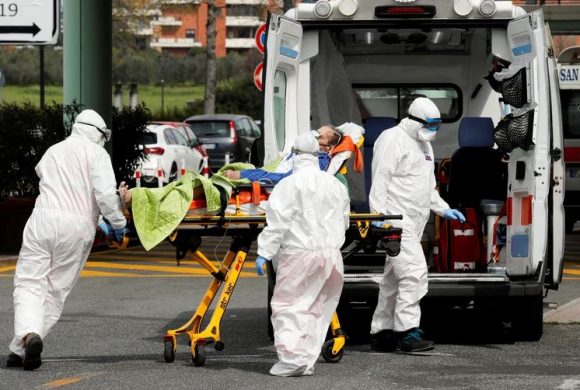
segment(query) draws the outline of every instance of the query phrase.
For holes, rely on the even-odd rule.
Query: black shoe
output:
[[[434,349],[434,342],[429,340],[423,340],[423,331],[418,328],[414,328],[408,331],[398,334],[400,348],[405,352],[419,352],[428,351]]]
[[[8,356],[6,363],[6,367],[10,368],[13,367],[22,367],[23,365],[23,358],[16,354],[11,352]]]
[[[38,369],[41,365],[41,353],[43,349],[43,343],[39,335],[35,333],[31,333],[26,337],[25,344],[25,356],[23,360],[23,368],[28,371]]]
[[[393,330],[383,330],[375,334],[370,334],[371,340],[371,350],[378,352],[393,352],[397,349],[398,345]]]

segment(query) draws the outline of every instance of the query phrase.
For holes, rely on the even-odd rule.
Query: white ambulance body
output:
[[[365,175],[347,174],[353,209],[367,212],[372,145],[380,132],[394,125],[405,116],[408,105],[416,96],[427,96],[437,104],[442,114],[443,123],[433,144],[436,160],[451,159],[451,171],[463,168],[463,178],[471,183],[449,182],[449,188],[465,188],[454,195],[460,198],[473,185],[484,185],[483,189],[493,188],[502,195],[491,202],[498,212],[502,201],[507,207],[506,244],[499,263],[492,262],[483,272],[430,272],[428,300],[442,298],[453,304],[495,300],[507,306],[512,315],[512,325],[523,339],[540,339],[542,332],[542,305],[545,288],[556,289],[561,280],[564,236],[562,130],[556,66],[551,47],[551,38],[541,10],[528,14],[510,1],[476,0],[321,0],[300,4],[284,16],[269,15],[264,74],[264,139],[260,155],[265,165],[288,152],[296,135],[324,124],[358,123],[365,128]],[[343,303],[375,302],[385,253],[361,253],[345,263],[345,283]],[[494,179],[496,166],[485,161],[452,161],[460,146],[458,138],[466,140],[467,147],[477,146],[478,138],[489,138],[493,132],[496,145],[488,149],[504,150],[504,178]],[[497,92],[486,79],[493,64],[503,64],[494,78]],[[465,129],[472,122],[474,129]]]

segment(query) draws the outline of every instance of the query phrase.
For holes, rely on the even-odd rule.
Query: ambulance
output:
[[[575,222],[580,219],[580,47],[569,47],[561,52],[557,61],[562,111],[562,119],[564,139],[564,158],[566,165],[565,187],[566,189],[564,205],[566,214],[566,233],[572,233]]]
[[[289,151],[297,135],[325,124],[357,123],[365,129],[363,149],[365,168],[361,175],[351,169],[346,175],[353,211],[367,212],[373,145],[378,136],[406,116],[407,107],[416,97],[423,96],[432,99],[440,110],[443,123],[433,144],[442,194],[452,207],[473,207],[481,217],[481,234],[478,239],[483,249],[483,262],[476,267],[438,268],[433,266],[433,258],[437,256],[437,223],[427,225],[424,242],[429,261],[429,292],[424,301],[434,305],[476,306],[494,302],[508,315],[513,332],[521,340],[538,340],[542,334],[543,300],[548,289],[557,289],[561,281],[564,244],[564,168],[562,124],[558,78],[549,29],[540,10],[528,13],[510,1],[478,0],[320,0],[300,3],[284,15],[271,14],[268,19],[263,76],[264,99],[263,138],[254,148],[253,162],[266,165]],[[375,306],[385,258],[384,252],[376,248],[366,248],[351,256],[345,256],[345,282],[341,307]],[[353,243],[347,240],[344,251]]]

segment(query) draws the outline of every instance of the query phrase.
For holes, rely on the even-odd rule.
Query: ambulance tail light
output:
[[[436,14],[436,6],[422,5],[424,6],[381,6],[375,7],[375,17],[380,18],[433,18]]]

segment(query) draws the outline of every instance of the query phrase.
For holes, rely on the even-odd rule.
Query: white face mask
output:
[[[100,137],[98,142],[97,143],[99,146],[104,147],[106,140],[105,142],[105,137],[103,136],[101,137]]]
[[[431,131],[423,127],[417,131],[417,138],[420,140],[428,142],[432,141],[436,136],[437,132],[438,131]]]

